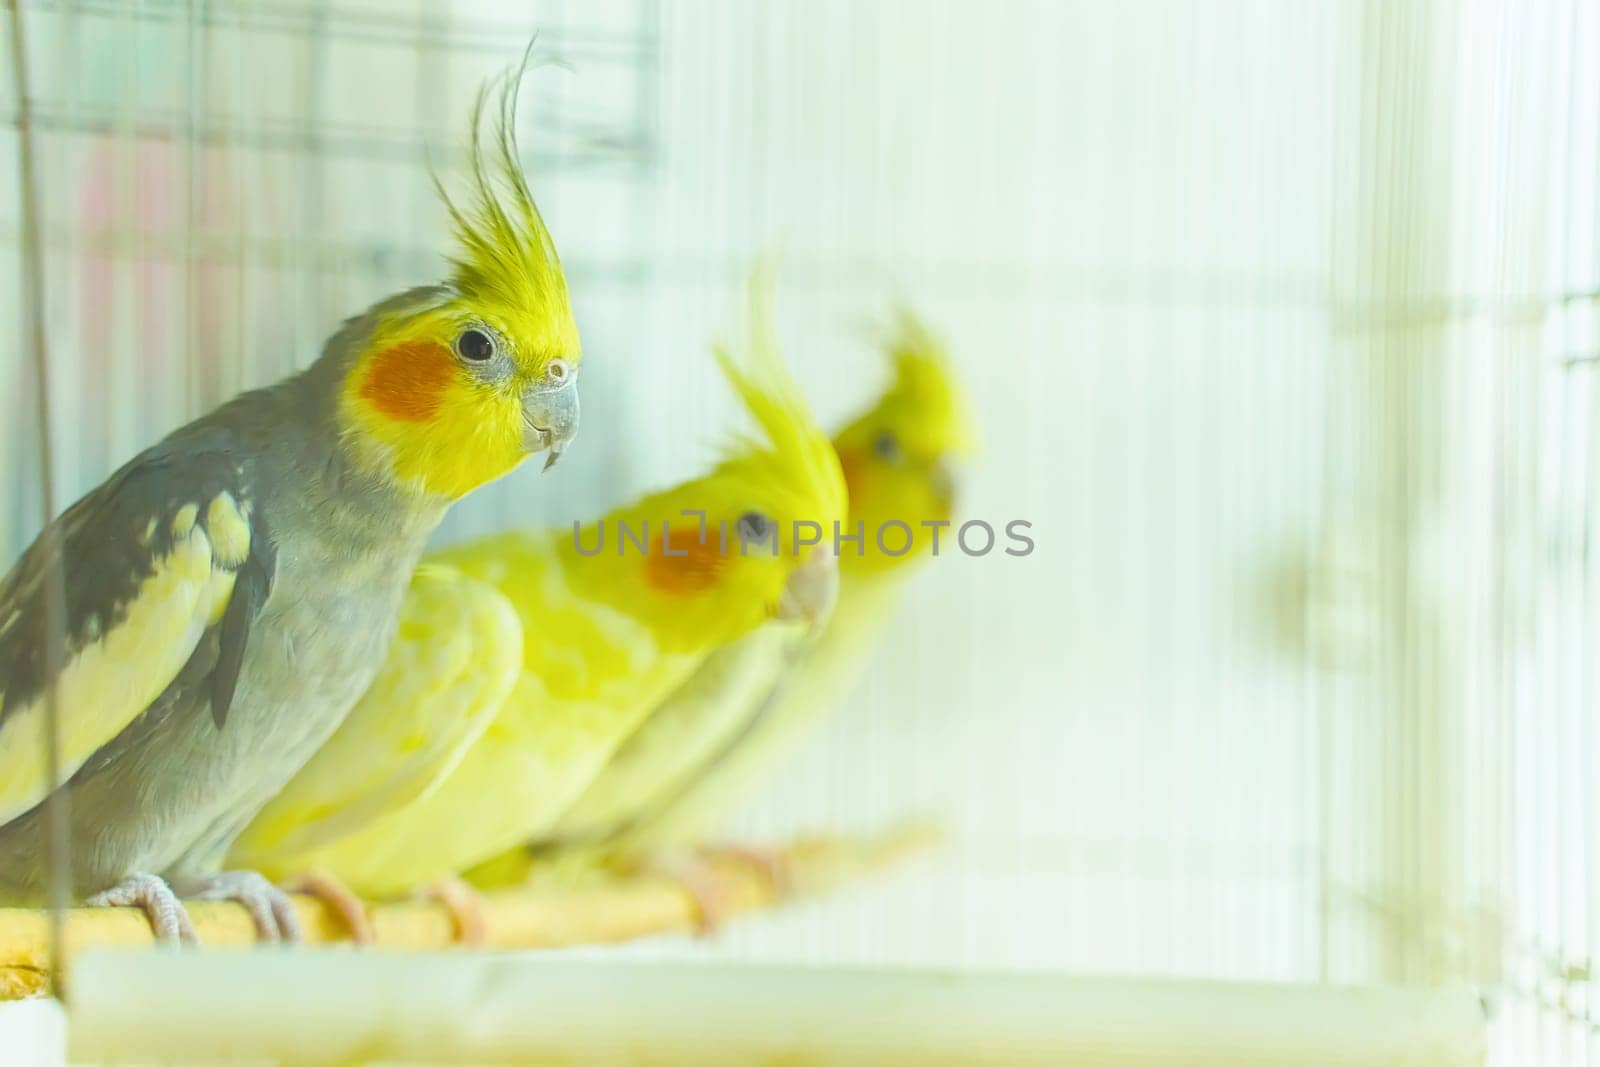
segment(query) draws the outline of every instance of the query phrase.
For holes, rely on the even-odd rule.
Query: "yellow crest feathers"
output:
[[[480,88],[472,109],[469,151],[469,194],[464,204],[457,204],[434,173],[434,185],[451,218],[459,249],[451,258],[453,287],[464,295],[529,311],[550,310],[565,314],[569,298],[559,256],[529,189],[520,161],[515,125],[520,88],[532,55],[532,42],[519,64]],[[484,125],[493,100],[492,129],[486,142]]]
[[[977,433],[964,394],[952,371],[947,351],[941,339],[912,310],[901,308],[885,345],[892,364],[894,378],[883,404],[917,414],[917,433],[938,445],[932,450],[968,454],[977,449]]]
[[[714,353],[725,376],[766,437],[766,455],[776,458],[825,514],[796,516],[821,522],[846,512],[846,487],[832,444],[817,424],[806,401],[786,365],[777,337],[772,308],[776,261],[768,259],[754,270],[749,284],[748,336],[741,359],[720,345]],[[731,453],[757,442],[737,441]]]

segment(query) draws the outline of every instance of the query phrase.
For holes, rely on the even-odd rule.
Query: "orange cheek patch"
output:
[[[410,341],[382,350],[372,357],[370,369],[361,387],[361,396],[378,411],[392,418],[407,421],[428,421],[440,411],[445,391],[454,379],[456,369],[448,349],[442,344],[431,341]]]
[[[650,544],[650,554],[645,560],[644,575],[648,584],[659,591],[676,596],[686,596],[704,591],[716,585],[729,559],[724,552],[715,527],[706,529],[705,543],[701,545],[698,524],[691,521],[686,529],[672,528],[670,540],[672,555],[665,554],[661,536],[657,535]],[[737,552],[736,542],[730,532],[728,553]]]

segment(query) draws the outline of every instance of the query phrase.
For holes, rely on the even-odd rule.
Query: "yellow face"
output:
[[[520,167],[514,130],[517,96],[524,65],[481,90],[472,114],[467,197],[458,203],[435,181],[456,238],[452,277],[435,304],[407,307],[380,319],[347,376],[341,398],[341,417],[347,438],[362,459],[401,486],[450,501],[506,473],[535,451],[548,450],[547,468],[576,433],[578,420],[577,377],[581,351],[560,260]],[[495,100],[490,138],[482,136],[491,98]]]
[[[859,554],[847,546],[840,559],[844,568],[889,569],[923,555],[931,546],[933,532],[924,522],[948,523],[954,514],[956,485],[948,455],[941,452],[912,451],[892,426],[869,419],[853,425],[835,440],[850,499],[849,527],[864,524],[863,548]],[[951,544],[951,537],[945,535],[941,543]]]
[[[637,533],[648,522],[648,541],[643,552],[628,551],[626,565],[635,572],[630,583],[650,594],[640,606],[687,640],[731,641],[771,618],[817,623],[831,609],[837,571],[831,542],[835,523],[844,521],[842,481],[836,466],[813,481],[777,454],[764,453],[732,460],[710,475],[645,500],[622,519]]]
[[[973,449],[973,434],[962,393],[950,373],[942,348],[922,326],[907,316],[892,350],[897,376],[873,408],[839,431],[833,442],[849,490],[849,527],[864,524],[863,550],[859,553],[847,545],[840,558],[841,570],[889,571],[928,553],[938,531],[923,524],[952,522],[956,501],[955,462]],[[953,543],[950,533],[941,533],[941,545]]]
[[[761,431],[761,437],[740,437],[726,459],[710,473],[606,516],[613,540],[591,558],[573,562],[572,577],[648,624],[669,647],[705,647],[733,640],[771,618],[797,619],[815,625],[832,608],[837,572],[832,540],[836,525],[843,524],[847,503],[844,479],[830,442],[818,427],[780,357],[759,273],[753,286],[754,326],[750,353],[741,364],[722,351],[717,356],[731,386]],[[624,546],[621,527],[631,530],[632,540]]]
[[[436,306],[399,314],[380,322],[346,378],[342,401],[344,424],[360,452],[399,484],[451,501],[506,473],[535,451],[550,450],[552,461],[575,435],[578,419],[577,374],[581,356],[576,330],[566,306],[542,315],[517,314],[481,300],[458,297]]]

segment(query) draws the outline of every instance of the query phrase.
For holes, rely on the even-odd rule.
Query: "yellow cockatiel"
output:
[[[436,882],[527,840],[543,837],[642,719],[716,651],[773,618],[813,619],[831,607],[837,577],[831,547],[802,544],[845,518],[846,488],[839,462],[784,367],[758,295],[752,350],[740,363],[718,352],[723,372],[761,430],[761,437],[741,437],[711,473],[613,512],[592,525],[502,534],[434,554],[431,561],[449,569],[420,573],[402,613],[400,644],[370,691],[335,736],[243,833],[234,854],[280,876],[311,870],[327,872],[364,896],[388,896]],[[521,622],[518,655],[505,656],[507,635],[517,632],[505,611]],[[483,602],[486,589],[504,599],[504,611]]]
[[[893,617],[905,579],[933,550],[934,524],[950,522],[954,500],[951,460],[971,453],[976,440],[966,403],[940,342],[911,315],[904,314],[888,347],[895,377],[873,407],[841,429],[834,442],[849,488],[848,532],[864,532],[861,542],[840,543],[838,603],[824,629],[815,635],[775,622],[716,652],[648,718],[554,826],[548,838],[519,853],[506,854],[469,875],[485,887],[519,879],[543,859],[553,869],[571,873],[591,863],[644,858],[676,865],[688,885],[693,875],[671,851],[697,842],[731,814],[743,792],[846,694]],[[715,919],[714,887],[704,880],[692,887],[709,922]],[[954,529],[946,527],[938,551],[954,550]],[[901,551],[905,537],[897,523],[905,523],[914,539]]]

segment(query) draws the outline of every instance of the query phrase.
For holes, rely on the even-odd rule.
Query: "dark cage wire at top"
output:
[[[1149,1035],[1211,1033],[1220,1062],[1342,1062],[1423,1040],[1437,1062],[1592,1063],[1598,1050],[1592,961],[1600,938],[1592,552],[1600,241],[1600,19],[1587,3],[978,3],[471,3],[38,0],[6,21],[7,55],[26,54],[29,108],[5,77],[6,157],[0,184],[0,320],[16,323],[15,357],[0,364],[0,547],[9,565],[57,512],[145,446],[221,401],[307,365],[337,323],[381,295],[441,277],[450,239],[426,169],[463,179],[462,124],[475,89],[538,38],[520,129],[530,181],[561,251],[584,344],[584,437],[549,475],[518,474],[467,498],[445,522],[439,544],[513,526],[565,524],[697,471],[731,410],[702,351],[731,332],[747,267],[780,242],[778,333],[823,425],[838,426],[883,379],[872,330],[903,303],[945,335],[983,444],[962,471],[962,514],[1034,524],[1032,557],[930,560],[838,713],[729,820],[727,838],[768,842],[810,829],[861,831],[925,812],[945,826],[945,846],[913,873],[725,929],[714,941],[656,940],[592,955],[658,963],[754,961],[796,966],[792,987],[743,978],[750,1019],[803,1003],[837,1022],[878,1000],[827,967],[886,964],[970,979],[930,1014],[978,1032],[1032,1015],[1141,1047]],[[668,998],[641,968],[595,980],[594,998],[652,997],[731,1042],[751,1035],[694,997]],[[1158,990],[1109,982],[977,988],[991,971],[1196,981]],[[438,1011],[464,1011],[437,962],[407,972]],[[363,996],[402,998],[372,962],[328,957],[325,981],[362,966]],[[1313,998],[1323,983],[1399,992],[1335,1009]],[[293,983],[262,981],[252,992],[266,1005]],[[37,204],[18,180],[30,147]],[[27,357],[37,326],[48,381]],[[590,972],[551,970],[582,991]]]

